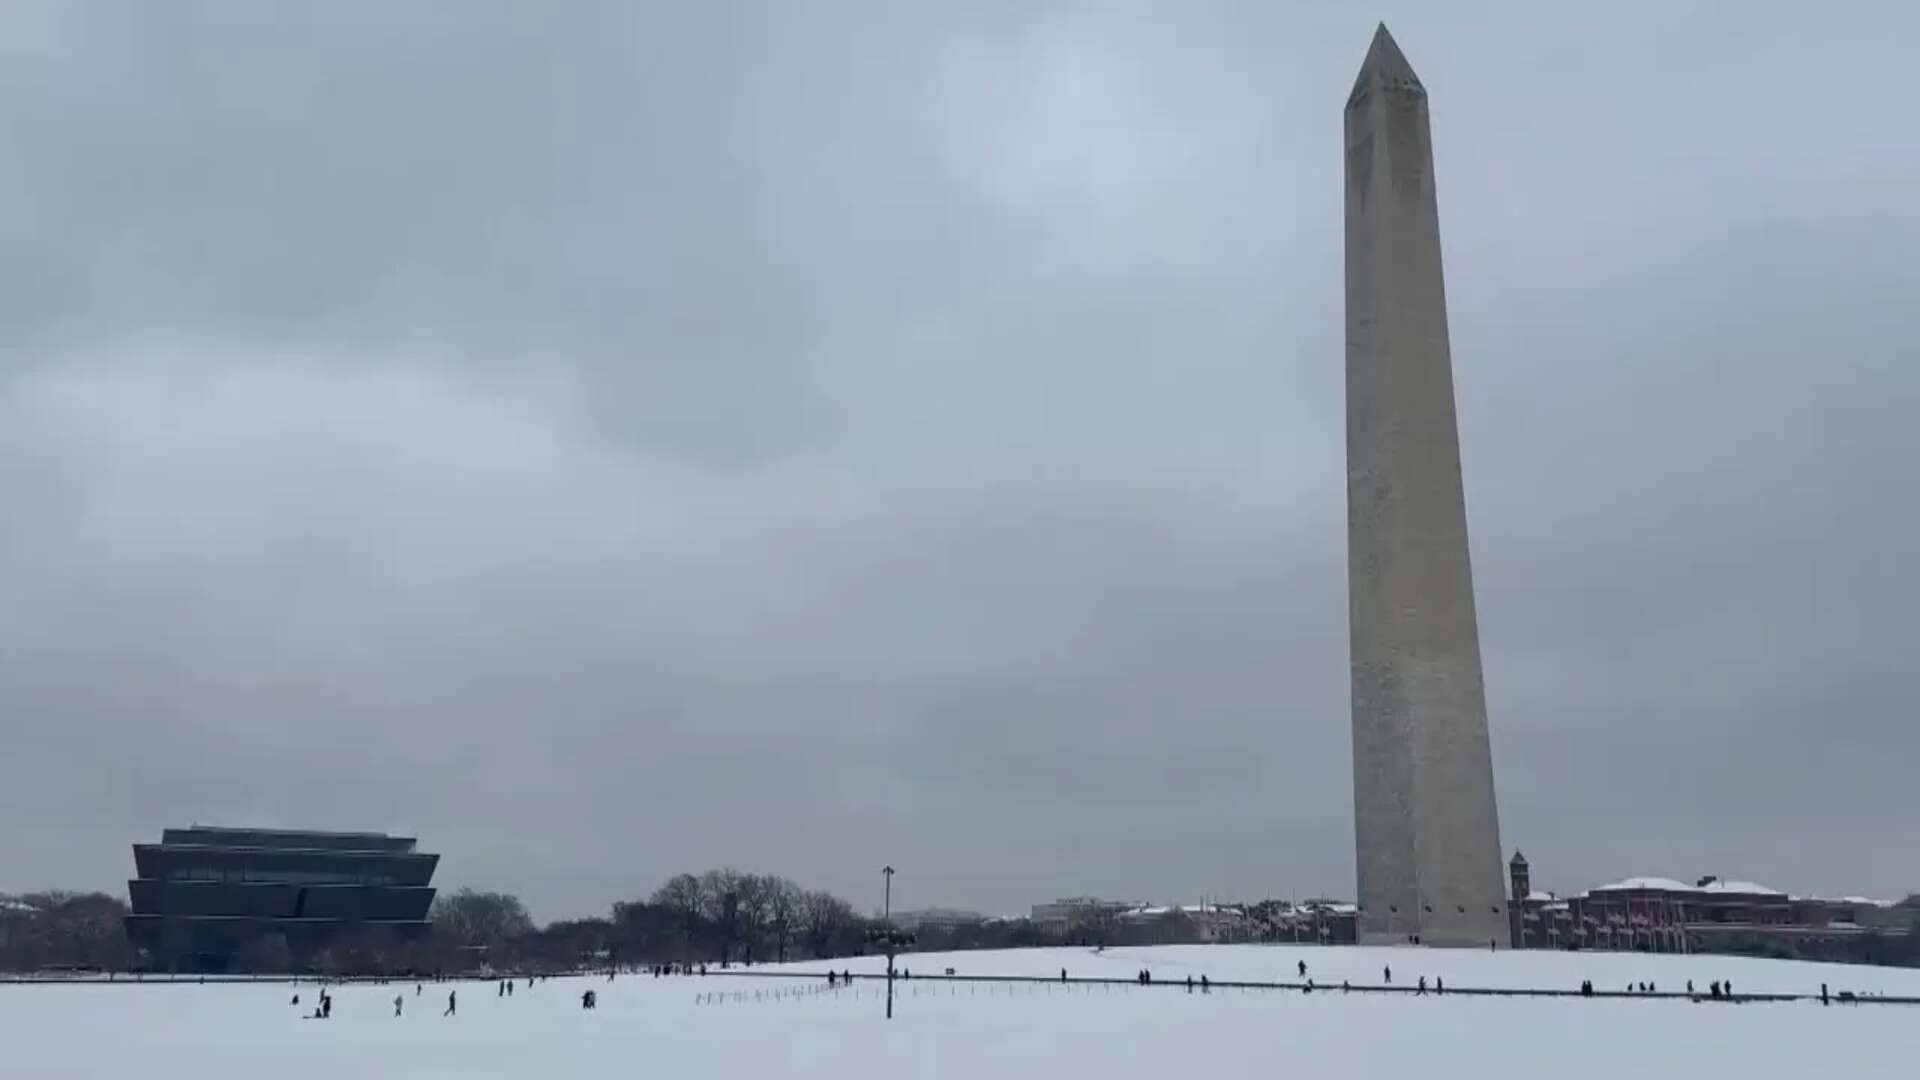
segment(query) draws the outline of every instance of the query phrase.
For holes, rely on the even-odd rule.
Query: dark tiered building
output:
[[[321,949],[345,943],[384,947],[422,938],[429,930],[428,911],[435,892],[430,883],[439,855],[416,851],[416,839],[375,833],[299,831],[197,826],[163,831],[161,843],[132,845],[138,878],[129,881],[128,937],[157,970],[240,971],[281,963],[307,968]]]

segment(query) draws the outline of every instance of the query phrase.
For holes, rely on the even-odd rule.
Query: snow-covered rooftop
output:
[[[1784,892],[1750,881],[1730,881],[1714,880],[1703,886],[1695,886],[1696,891],[1728,894],[1786,896]]]
[[[1590,892],[1627,891],[1638,890],[1675,891],[1695,891],[1697,887],[1673,879],[1658,877],[1631,877],[1620,882],[1594,887]]]
[[[1189,915],[1200,915],[1204,914],[1238,916],[1244,914],[1239,908],[1214,904],[1203,903],[1148,906],[1136,907],[1120,914],[1122,918],[1152,918],[1177,913]]]

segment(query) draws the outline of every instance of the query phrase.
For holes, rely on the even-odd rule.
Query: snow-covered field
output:
[[[1816,1003],[1719,1005],[1669,1000],[1600,1000],[1238,991],[1187,994],[1182,988],[950,983],[927,977],[952,965],[961,974],[1120,976],[1148,967],[1158,981],[1292,979],[1302,959],[1319,984],[1374,983],[1389,964],[1396,984],[1437,975],[1452,989],[1471,986],[1572,987],[1589,977],[1603,990],[1651,980],[1663,990],[1728,978],[1739,992],[1817,992],[1821,980],[1838,989],[1920,996],[1920,972],[1708,957],[1231,946],[1108,949],[1059,949],[911,956],[901,961],[916,977],[897,986],[896,1020],[882,1020],[884,985],[873,981],[829,992],[821,980],[633,976],[555,979],[500,999],[491,983],[376,985],[337,986],[331,1021],[300,1020],[315,1000],[312,985],[0,985],[0,1075],[38,1078],[142,1075],[249,1078],[646,1076],[1015,1077],[1161,1078],[1198,1068],[1213,1077],[1267,1076],[1305,1070],[1349,1076],[1448,1077],[1518,1071],[1559,1077],[1738,1076],[1745,1080],[1768,1077],[1910,1075],[1920,1049],[1920,1006],[1821,1007]],[[884,961],[870,958],[833,963],[862,973],[884,970]],[[449,989],[459,992],[458,1015],[442,1017]],[[580,993],[597,990],[599,1009],[582,1011]],[[824,971],[827,964],[794,964],[783,970]],[[393,1017],[394,995],[402,995],[406,1014]]]

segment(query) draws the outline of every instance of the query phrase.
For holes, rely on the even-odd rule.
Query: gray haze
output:
[[[881,863],[897,865],[896,902],[1006,910],[1074,891],[1161,899],[1352,891],[1341,332],[1341,109],[1377,18],[1386,18],[1431,92],[1468,497],[1504,839],[1528,852],[1542,887],[1574,888],[1626,873],[1743,875],[1787,889],[1897,895],[1920,886],[1912,856],[1916,575],[1920,135],[1912,117],[1920,12],[1914,4],[1563,5],[1127,4],[97,4],[13,1],[0,24],[0,887],[124,887],[131,843],[188,821],[406,830],[445,855],[439,883],[518,890],[541,918],[596,912],[677,872],[731,862],[877,903]]]

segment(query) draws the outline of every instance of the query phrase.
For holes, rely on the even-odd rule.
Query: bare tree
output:
[[[699,879],[702,918],[717,931],[719,957],[723,962],[731,959],[739,931],[739,918],[738,911],[743,875],[732,867],[706,871]]]
[[[703,926],[703,892],[701,880],[693,875],[684,873],[672,877],[655,891],[649,903],[668,913],[681,940],[682,947],[690,954],[696,951]]]
[[[798,927],[802,894],[802,890],[791,880],[776,877],[770,879],[771,886],[767,898],[768,923],[777,962],[785,963],[790,942]]]
[[[764,957],[760,947],[768,939],[772,913],[773,898],[779,887],[781,879],[769,875],[745,874],[740,877],[736,890],[736,916],[739,940],[742,944],[744,957],[750,961]]]
[[[442,896],[434,902],[430,915],[436,940],[455,947],[495,949],[532,933],[535,925],[523,903],[514,895],[497,892],[479,892],[466,887],[449,896]]]
[[[808,891],[801,894],[798,905],[804,939],[812,955],[818,959],[835,955],[834,947],[836,942],[844,939],[849,930],[857,927],[858,919],[849,903],[827,892]]]

